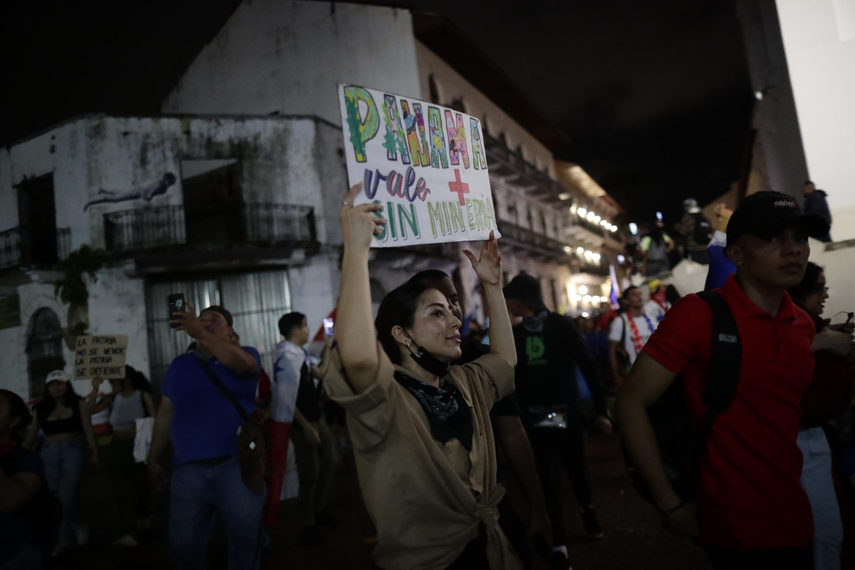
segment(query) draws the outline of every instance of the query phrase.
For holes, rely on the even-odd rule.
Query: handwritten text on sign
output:
[[[491,230],[498,232],[489,179],[482,127],[478,119],[452,109],[414,99],[356,86],[338,85],[347,167],[350,186],[363,181],[364,188],[354,205],[371,202],[384,205],[376,215],[387,220],[383,233],[374,237],[374,247],[385,247],[487,239]]]
[[[126,351],[128,344],[128,335],[88,335],[77,337],[75,350],[74,373],[74,379],[87,379],[95,377],[109,378],[125,378]]]

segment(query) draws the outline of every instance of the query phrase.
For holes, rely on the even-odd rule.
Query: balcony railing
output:
[[[563,258],[570,258],[566,250],[567,244],[560,241],[502,220],[498,220],[498,227],[503,237],[513,241],[520,245],[549,256]]]
[[[25,225],[0,232],[0,271],[18,266],[52,266],[66,259],[70,252],[70,228],[57,228],[53,233],[55,237],[53,238],[43,232],[30,231]]]
[[[145,208],[104,214],[105,247],[108,252],[123,253],[151,250],[187,247],[206,248],[225,248],[251,245],[262,246],[271,246],[284,243],[309,245],[317,241],[314,211],[312,207],[280,204],[251,203],[214,208],[187,210],[182,206],[170,206],[154,208]]]

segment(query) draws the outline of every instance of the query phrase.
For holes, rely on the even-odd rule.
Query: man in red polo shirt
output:
[[[666,524],[673,532],[699,538],[715,568],[812,568],[811,543],[813,532],[811,507],[799,482],[803,460],[796,443],[802,394],[811,382],[813,367],[811,346],[815,331],[810,318],[790,300],[785,289],[800,283],[809,255],[808,236],[824,235],[828,226],[820,217],[804,214],[790,196],[773,192],[764,192],[747,197],[733,215],[727,230],[728,255],[738,270],[719,290],[734,316],[742,343],[742,370],[735,396],[729,409],[716,418],[700,466],[696,505],[682,503],[666,476],[646,408],[656,401],[679,375],[693,425],[698,429],[704,412],[703,387],[709,371],[712,348],[712,317],[710,307],[696,295],[686,296],[668,312],[631,370],[618,404],[618,415],[626,447],[646,480]]]

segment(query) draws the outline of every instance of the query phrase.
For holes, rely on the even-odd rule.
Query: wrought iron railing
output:
[[[30,231],[25,225],[0,232],[0,270],[12,268],[20,265],[27,266],[52,266],[67,258],[70,252],[70,228],[56,228],[55,233],[55,242],[42,235],[31,235]]]
[[[498,220],[498,226],[503,238],[507,238],[515,241],[521,244],[527,245],[551,254],[561,256],[567,255],[566,244],[560,241],[502,220]]]
[[[186,211],[183,206],[170,206],[154,208],[145,208],[104,214],[104,229],[105,247],[108,252],[119,253],[186,246],[191,247],[226,247],[246,245],[273,245],[284,243],[312,244],[317,241],[316,227],[313,207],[282,204],[250,203],[244,204]]]
[[[19,228],[16,227],[2,232],[0,232],[0,269],[4,269],[16,266],[20,264],[21,258],[20,235]]]

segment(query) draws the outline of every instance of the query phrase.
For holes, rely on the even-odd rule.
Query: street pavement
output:
[[[605,531],[605,538],[595,541],[585,539],[573,497],[565,497],[569,536],[568,549],[573,569],[620,570],[704,570],[708,568],[702,550],[689,542],[669,534],[662,528],[657,512],[635,494],[624,469],[619,438],[596,435],[589,439],[588,456],[595,487],[595,504]],[[374,569],[371,558],[373,528],[362,504],[352,456],[346,454],[336,478],[330,510],[340,519],[335,526],[323,528],[327,546],[306,549],[301,544],[294,501],[284,503],[281,525],[272,534],[263,564],[264,569],[293,570]],[[142,546],[135,548],[111,546],[117,532],[116,506],[108,479],[103,471],[93,469],[85,476],[84,503],[92,531],[90,544],[72,551],[52,562],[51,567],[59,570],[85,568],[89,570],[152,568],[166,570],[169,566],[165,537],[167,497],[155,497],[154,506],[156,514],[152,531],[143,537]],[[226,569],[227,563],[226,541],[221,535],[209,552],[209,568]]]

